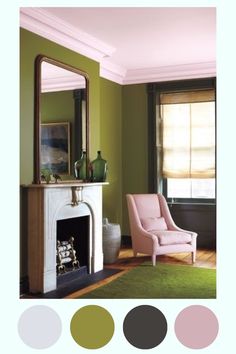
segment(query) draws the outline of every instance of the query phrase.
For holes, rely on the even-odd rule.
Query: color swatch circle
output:
[[[149,305],[142,305],[132,309],[126,316],[124,320],[123,327],[123,331],[126,338],[129,343],[135,347],[141,349],[150,349],[155,347],[161,343],[165,337],[167,332],[167,322],[165,317],[161,311],[154,307]]]
[[[44,349],[49,347],[53,345],[60,337],[62,328],[61,321],[58,315],[54,310],[46,306],[38,305],[30,308],[24,311],[21,316],[18,322],[18,331],[19,335],[24,343],[29,346],[35,349]]]
[[[95,305],[89,305],[83,307],[76,312],[73,316],[71,320],[70,328],[72,336],[76,343],[85,348],[90,349],[97,349],[102,347],[106,345],[111,339],[113,335],[114,331],[114,323],[113,319],[111,315],[107,310],[102,307]]]
[[[201,349],[206,347],[210,345],[215,339],[218,333],[219,327],[218,321],[214,313],[208,308],[204,306],[198,305],[193,305],[186,308],[180,312],[176,319],[175,324],[175,332],[178,339],[183,345],[189,348],[194,349]]]

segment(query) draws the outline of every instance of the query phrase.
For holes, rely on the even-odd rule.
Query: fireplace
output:
[[[89,266],[89,220],[90,216],[82,216],[80,217],[57,220],[57,253],[56,257],[57,269],[57,286],[61,285],[64,282],[68,281],[68,279],[75,279],[76,277],[83,276],[88,274]]]
[[[56,289],[58,281],[56,259],[57,245],[57,241],[67,241],[71,235],[74,239],[75,251],[81,266],[86,268],[86,272],[90,274],[103,270],[102,234],[102,186],[107,183],[65,183],[61,184],[50,184],[32,185],[28,186],[28,201],[29,205],[28,224],[28,243],[29,247],[28,262],[30,293],[46,293]]]

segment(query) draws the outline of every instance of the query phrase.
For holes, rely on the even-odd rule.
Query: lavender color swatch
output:
[[[61,321],[58,315],[54,310],[46,306],[38,305],[29,308],[23,312],[18,322],[18,332],[20,337],[25,344],[35,349],[44,349],[49,347],[53,345],[60,337],[62,328]]]

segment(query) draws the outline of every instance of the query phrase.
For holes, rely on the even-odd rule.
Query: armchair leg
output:
[[[191,253],[192,257],[192,263],[194,264],[196,260],[196,251]]]
[[[152,255],[152,265],[155,266],[156,264],[156,255]]]
[[[134,250],[133,249],[133,253],[134,257],[136,257],[138,252]]]

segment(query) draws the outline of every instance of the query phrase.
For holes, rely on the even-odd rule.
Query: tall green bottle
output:
[[[80,159],[75,162],[74,167],[75,177],[76,179],[86,181],[87,179],[87,160],[86,151],[82,151],[82,154]]]
[[[105,182],[107,175],[107,161],[101,157],[101,151],[97,151],[97,157],[96,159],[92,161],[91,165],[92,173],[92,182]]]

